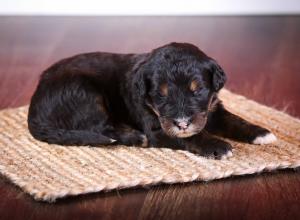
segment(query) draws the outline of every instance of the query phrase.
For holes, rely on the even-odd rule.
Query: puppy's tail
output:
[[[106,145],[111,144],[116,141],[117,140],[115,140],[103,135],[103,134],[85,130],[73,130],[59,129],[46,126],[33,126],[30,122],[29,125],[28,123],[29,130],[33,137],[37,139],[38,140],[46,142],[50,144],[69,145],[89,145],[93,146],[98,145]]]

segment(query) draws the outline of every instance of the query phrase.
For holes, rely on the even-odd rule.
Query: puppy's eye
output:
[[[197,96],[202,94],[202,88],[198,88],[197,90],[192,93]]]
[[[168,85],[165,83],[164,83],[160,85],[160,92],[161,96],[167,96],[168,94]]]

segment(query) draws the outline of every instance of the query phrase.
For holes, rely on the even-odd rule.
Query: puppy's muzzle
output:
[[[174,123],[175,127],[176,126],[181,130],[186,130],[191,123],[191,120],[186,118],[181,118],[179,119],[175,119],[173,123]]]
[[[192,136],[200,132],[205,126],[207,119],[207,115],[206,113],[198,112],[200,113],[196,113],[193,117],[189,118],[185,118],[169,119],[161,117],[160,118],[161,125],[166,134],[170,136],[181,138],[184,138]]]

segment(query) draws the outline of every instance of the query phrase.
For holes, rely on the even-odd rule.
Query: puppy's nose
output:
[[[179,129],[183,130],[187,129],[190,123],[188,120],[184,119],[178,119],[174,121],[174,123]]]

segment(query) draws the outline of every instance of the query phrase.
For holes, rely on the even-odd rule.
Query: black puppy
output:
[[[38,86],[32,98],[29,110],[28,123],[30,132],[36,139],[50,143],[66,145],[98,145],[107,144],[146,145],[158,147],[172,147],[188,150],[205,156],[219,159],[232,154],[230,144],[214,136],[216,135],[254,144],[265,144],[275,141],[276,137],[269,131],[261,127],[254,125],[227,111],[217,96],[218,91],[223,87],[226,79],[225,74],[219,65],[195,46],[185,43],[172,43],[144,54],[127,54],[93,53],[83,54],[62,60],[47,69],[42,75]]]

